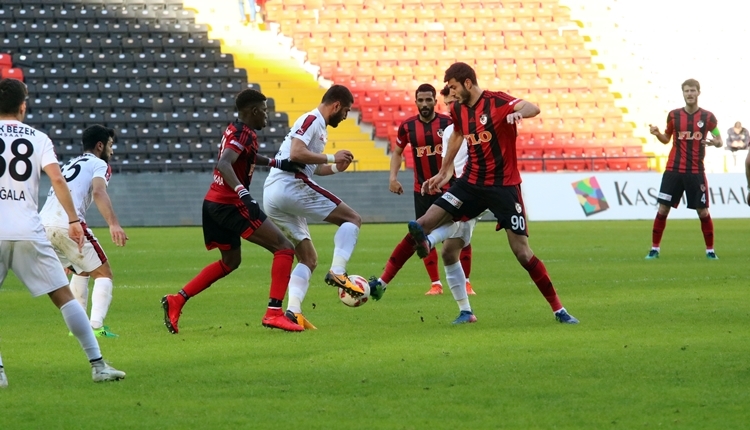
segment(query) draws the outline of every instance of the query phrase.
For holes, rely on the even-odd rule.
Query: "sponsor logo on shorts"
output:
[[[672,200],[672,195],[660,192],[658,195],[658,199],[670,201]]]
[[[610,207],[597,180],[594,176],[575,182],[571,184],[579,203],[587,217],[606,210]]]
[[[706,188],[704,184],[701,184],[700,186],[701,192],[705,192],[704,193],[706,192]]]
[[[454,207],[458,209],[462,206],[463,202],[459,199],[450,193],[448,192],[447,192],[443,194],[441,198],[445,200]]]

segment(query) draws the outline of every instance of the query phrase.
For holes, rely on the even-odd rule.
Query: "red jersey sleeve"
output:
[[[450,115],[451,121],[455,126],[454,130],[457,130],[460,134],[464,134],[461,122],[460,120],[459,105],[457,102],[453,102],[450,107]]]
[[[667,125],[664,134],[669,137],[673,136],[674,130],[674,111],[671,111],[668,115],[667,121]]]
[[[398,129],[397,136],[397,146],[403,149],[406,145],[410,143],[409,138],[407,126],[407,121],[403,121]]]
[[[717,119],[713,113],[710,113],[710,114],[707,121],[707,130],[710,132],[714,130],[717,127],[718,123]]]

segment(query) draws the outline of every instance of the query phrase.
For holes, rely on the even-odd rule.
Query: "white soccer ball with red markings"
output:
[[[357,275],[350,275],[349,277],[350,281],[357,285],[361,287],[366,292],[360,297],[356,298],[352,296],[346,291],[341,288],[338,289],[338,294],[341,302],[347,306],[352,307],[358,307],[363,305],[369,300],[370,292],[370,287],[368,281],[364,277]]]

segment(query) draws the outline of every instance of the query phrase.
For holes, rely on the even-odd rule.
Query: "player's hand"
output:
[[[520,124],[523,120],[523,116],[521,112],[513,112],[506,117],[508,125],[509,124]]]
[[[651,135],[657,136],[661,134],[659,130],[659,127],[649,124],[649,131]]]
[[[398,180],[391,180],[389,183],[389,191],[398,195],[402,195],[404,191],[403,188],[401,184]]]
[[[347,161],[341,161],[343,162],[339,162],[335,163],[336,168],[338,172],[342,172],[346,170],[350,166],[351,162]]]
[[[110,226],[110,233],[113,243],[120,247],[125,246],[126,242],[129,238],[124,231],[119,225]]]
[[[69,231],[68,236],[69,234],[70,239],[77,243],[78,251],[81,253],[85,238],[83,230],[80,222],[76,222],[69,225]]]
[[[287,172],[299,172],[305,169],[305,165],[302,163],[294,162],[289,159],[280,159],[276,158],[272,163],[274,167]]]
[[[714,137],[710,138],[712,139],[705,139],[700,142],[705,146],[711,145],[712,146],[719,147],[723,146],[720,140]]]
[[[439,173],[426,181],[422,185],[421,194],[423,195],[428,194],[432,195],[440,192],[442,187],[448,182],[450,178],[440,171]]]
[[[337,152],[336,152],[334,156],[334,160],[336,164],[342,163],[346,163],[346,166],[351,163],[354,159],[353,153],[347,150],[341,150]]]

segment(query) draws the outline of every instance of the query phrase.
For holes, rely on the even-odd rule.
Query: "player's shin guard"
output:
[[[311,271],[307,266],[301,263],[298,263],[292,272],[289,282],[289,295],[287,309],[295,313],[302,313],[301,306],[308,290],[311,277]]]
[[[461,251],[460,256],[460,261],[467,280],[470,278],[472,259],[472,249],[471,244],[467,244]]]
[[[466,279],[461,264],[459,262],[445,266],[446,280],[450,288],[451,292],[461,311],[471,311],[471,310],[465,286],[466,284]]]
[[[283,249],[274,253],[274,256],[271,271],[271,283],[269,296],[271,300],[277,300],[279,309],[286,293],[290,282],[290,274],[292,270],[292,266],[294,259],[294,251],[291,249]]]
[[[94,282],[92,297],[92,303],[90,323],[92,328],[101,328],[108,312],[112,299],[113,283],[111,278],[97,278]]]
[[[433,248],[428,255],[423,261],[429,277],[432,283],[440,281],[437,251]]]
[[[81,276],[74,274],[71,277],[69,286],[71,291],[76,299],[81,305],[85,312],[88,308],[88,288],[89,276]]]
[[[652,233],[652,248],[659,249],[663,233],[665,229],[667,220],[667,216],[661,214],[657,212],[657,214],[654,221]]]
[[[714,231],[712,219],[709,214],[706,218],[700,218],[701,225],[701,229],[703,234],[706,247],[707,250],[714,250]]]
[[[333,261],[330,270],[335,274],[342,274],[346,272],[346,266],[352,255],[357,242],[358,241],[359,227],[353,223],[345,222],[338,229],[334,237],[334,245]]]
[[[394,249],[386,264],[384,271],[381,278],[386,284],[390,283],[403,266],[415,253],[414,246],[414,242],[410,235],[407,234],[406,236]]]
[[[90,360],[100,359],[102,356],[99,346],[84,310],[76,300],[71,300],[59,308],[70,332],[76,337],[88,358]]]
[[[551,306],[553,313],[559,310],[563,307],[553,286],[545,266],[542,261],[535,256],[532,256],[531,260],[523,266],[527,271],[539,290]]]
[[[185,300],[198,294],[212,285],[213,283],[231,273],[232,269],[223,262],[224,261],[219,260],[207,266],[181,290],[185,295],[180,294],[181,298],[187,296]]]

